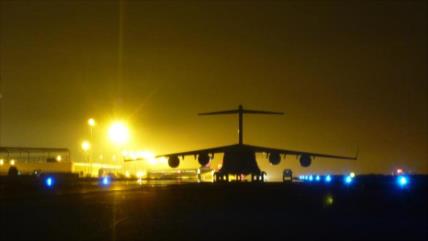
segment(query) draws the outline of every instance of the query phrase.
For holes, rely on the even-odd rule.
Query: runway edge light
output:
[[[344,177],[344,181],[345,185],[349,185],[348,186],[352,184],[353,182],[353,177],[350,175],[348,175]]]
[[[109,186],[111,183],[111,178],[108,176],[103,176],[101,179],[101,185],[104,186]]]
[[[396,181],[397,185],[401,188],[404,188],[408,186],[410,181],[409,182],[409,177],[404,175],[400,175],[396,177]]]
[[[55,185],[55,180],[52,176],[48,176],[44,179],[44,183],[46,187],[51,188]]]

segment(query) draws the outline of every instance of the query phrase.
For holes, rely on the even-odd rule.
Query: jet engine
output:
[[[170,156],[168,159],[168,163],[171,168],[175,168],[179,166],[180,162],[179,157],[177,156]]]
[[[200,165],[204,167],[205,166],[209,163],[210,159],[208,153],[201,153],[199,154],[198,155],[198,161]]]
[[[269,154],[269,162],[274,165],[278,165],[281,161],[281,157],[279,153],[275,152],[273,152]]]
[[[300,165],[303,167],[309,167],[311,164],[312,159],[311,156],[307,155],[308,154],[304,154],[300,156]]]

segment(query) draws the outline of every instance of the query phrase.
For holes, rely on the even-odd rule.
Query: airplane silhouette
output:
[[[342,159],[356,160],[358,154],[354,157],[332,155],[284,149],[280,149],[265,147],[249,145],[243,143],[243,137],[244,133],[243,128],[243,118],[244,114],[255,114],[278,115],[283,115],[283,112],[278,112],[254,110],[244,109],[242,105],[238,105],[238,109],[212,112],[202,113],[197,114],[202,116],[213,115],[217,115],[238,114],[239,136],[238,144],[210,148],[197,150],[160,155],[157,157],[167,157],[169,166],[175,168],[179,166],[181,157],[192,155],[197,156],[199,164],[202,166],[207,166],[215,153],[224,153],[223,164],[219,171],[215,173],[215,181],[228,181],[229,174],[236,175],[237,179],[240,180],[242,176],[251,175],[251,181],[264,181],[265,172],[262,172],[258,166],[256,160],[256,153],[267,153],[268,155],[269,162],[274,165],[278,165],[281,161],[281,159],[287,155],[294,155],[299,158],[301,166],[306,167],[310,166],[313,157],[318,157]]]

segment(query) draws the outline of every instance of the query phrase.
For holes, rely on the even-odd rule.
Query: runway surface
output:
[[[134,182],[117,182],[108,187],[99,187],[97,183],[84,183],[77,186],[47,189],[40,187],[27,191],[3,186],[0,193],[1,240],[124,240],[231,239],[296,239],[396,239],[400,240],[427,239],[428,222],[426,178],[406,190],[396,187],[393,183],[371,184],[367,181],[347,187],[340,184],[264,183],[260,184],[244,183],[234,183],[230,184],[161,182],[141,185]]]

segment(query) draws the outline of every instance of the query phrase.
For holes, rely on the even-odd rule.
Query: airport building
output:
[[[63,148],[39,148],[17,147],[0,147],[0,176],[13,175],[39,175],[45,173],[51,173],[76,174],[80,177],[89,177],[96,178],[104,176],[110,176],[118,178],[158,179],[185,179],[212,180],[213,169],[207,168],[179,169],[171,169],[166,158],[156,158],[152,153],[143,151],[135,152],[124,152],[119,160],[111,161],[99,161],[89,160],[86,162],[78,162],[72,161],[69,149]]]
[[[0,175],[36,175],[42,172],[71,173],[72,171],[72,164],[69,150],[65,148],[38,148],[16,147],[0,147]]]

